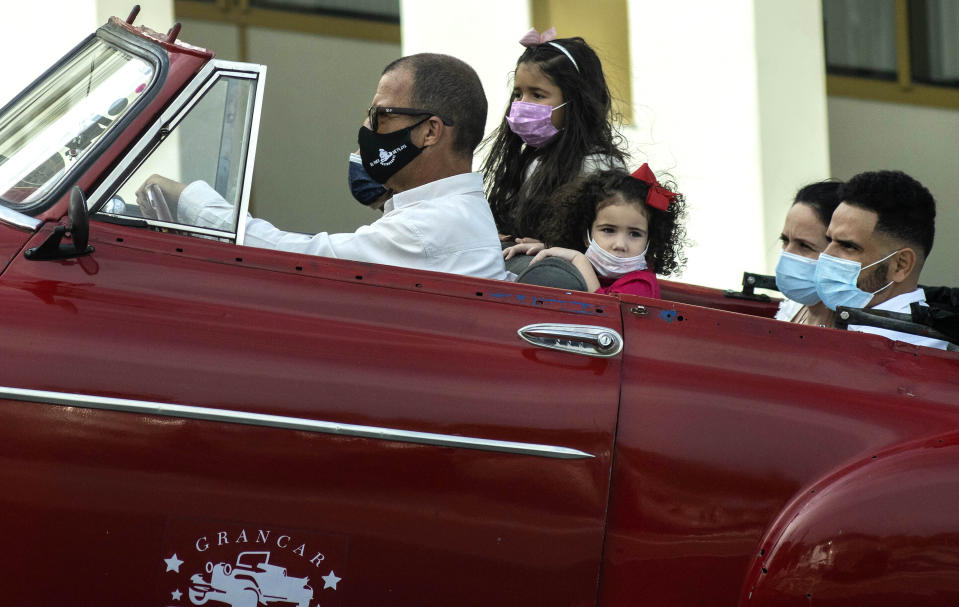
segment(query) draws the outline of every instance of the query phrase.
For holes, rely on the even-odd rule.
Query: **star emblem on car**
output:
[[[327,576],[321,576],[324,582],[324,589],[331,588],[334,590],[337,590],[337,583],[343,578],[337,577],[332,569]]]
[[[163,559],[166,564],[166,572],[173,571],[179,573],[179,567],[185,562],[178,558],[176,552],[169,558]]]

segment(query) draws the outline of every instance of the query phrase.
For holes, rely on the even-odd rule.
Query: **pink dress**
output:
[[[650,270],[639,270],[627,274],[617,279],[610,279],[598,276],[601,287],[595,291],[599,294],[625,293],[635,295],[656,298],[661,298],[659,285],[655,273]]]

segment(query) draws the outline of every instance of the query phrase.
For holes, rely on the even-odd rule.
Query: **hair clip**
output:
[[[647,163],[644,163],[630,175],[631,177],[647,184],[649,187],[645,202],[647,205],[663,211],[667,210],[669,205],[679,194],[670,191],[660,185]]]

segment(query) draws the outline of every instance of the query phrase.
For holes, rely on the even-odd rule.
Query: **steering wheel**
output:
[[[146,187],[146,191],[149,202],[158,220],[162,221],[173,222],[173,217],[165,197],[160,187],[156,183],[151,183]]]

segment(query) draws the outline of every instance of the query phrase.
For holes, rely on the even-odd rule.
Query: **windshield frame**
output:
[[[99,159],[124,131],[158,95],[169,73],[169,58],[163,48],[157,43],[129,32],[117,25],[108,23],[83,40],[0,109],[1,118],[71,61],[97,37],[102,41],[149,63],[153,69],[153,76],[146,88],[127,111],[110,125],[100,137],[87,148],[77,162],[68,168],[57,184],[45,194],[29,204],[22,205],[0,197],[0,206],[28,216],[36,216],[56,204]]]

